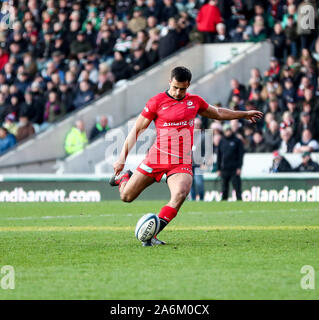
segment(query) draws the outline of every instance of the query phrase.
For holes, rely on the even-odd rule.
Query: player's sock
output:
[[[171,220],[175,218],[177,214],[177,210],[176,209],[169,206],[164,206],[158,215],[160,222],[160,227],[158,233],[162,231],[167,225]]]

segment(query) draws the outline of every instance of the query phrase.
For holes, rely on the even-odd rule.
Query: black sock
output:
[[[160,225],[159,230],[157,234],[159,233],[167,226],[168,222],[169,221],[164,220],[166,219],[159,218],[160,222]]]

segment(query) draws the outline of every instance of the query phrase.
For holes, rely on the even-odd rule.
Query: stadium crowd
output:
[[[246,110],[256,108],[266,112],[265,120],[257,129],[243,122],[233,121],[231,125],[234,132],[243,141],[246,152],[263,152],[276,150],[302,152],[318,150],[319,126],[317,118],[319,111],[318,99],[319,95],[319,46],[318,29],[300,29],[300,11],[304,5],[311,5],[318,12],[316,1],[306,0],[208,0],[122,0],[118,1],[86,0],[69,1],[65,0],[11,0],[1,2],[0,19],[0,124],[0,154],[18,142],[46,128],[72,111],[83,107],[109,90],[118,82],[130,78],[179,49],[195,42],[213,43],[253,41],[271,41],[274,45],[274,56],[271,60],[269,70],[263,75],[256,69],[251,70],[251,78],[248,84],[240,84],[235,78],[231,83],[231,90],[227,107]],[[211,125],[222,135],[222,125],[215,122]]]

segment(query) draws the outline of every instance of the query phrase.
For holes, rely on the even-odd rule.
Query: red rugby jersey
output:
[[[157,132],[157,138],[149,152],[149,158],[152,158],[152,162],[159,164],[168,164],[191,163],[191,155],[193,143],[194,120],[198,112],[206,110],[209,105],[204,99],[197,95],[187,93],[183,99],[177,100],[173,98],[166,92],[162,92],[153,97],[147,102],[145,107],[141,113],[144,117],[150,120],[154,120]]]

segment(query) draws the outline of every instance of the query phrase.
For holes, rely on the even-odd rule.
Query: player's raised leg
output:
[[[131,202],[136,199],[143,190],[149,186],[154,183],[155,179],[151,177],[147,176],[136,170],[130,178],[126,181],[121,184],[120,191],[120,196],[122,201],[127,202]]]
[[[119,187],[120,196],[122,201],[127,202],[131,202],[138,197],[141,192],[155,181],[155,179],[151,177],[147,176],[136,170],[134,174],[129,170],[117,178],[112,177],[110,181],[110,185]]]

